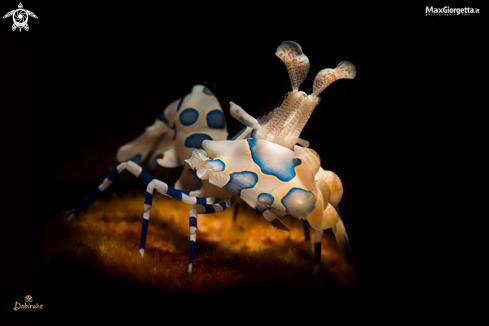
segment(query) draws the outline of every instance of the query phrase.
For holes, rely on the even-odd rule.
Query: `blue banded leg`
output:
[[[301,218],[301,220],[303,227],[305,239],[306,250],[309,252],[311,251],[311,247],[310,232],[310,226],[309,222],[305,219],[303,221]]]
[[[275,227],[290,232],[290,230],[276,215],[271,212],[267,206],[263,202],[258,199],[257,206],[257,208],[266,220]]]
[[[315,234],[314,257],[314,272],[319,272],[320,268],[321,256],[321,241],[323,233],[322,229],[321,231],[319,231],[315,230]]]
[[[68,218],[69,221],[78,216],[80,212],[90,204],[99,194],[107,189],[121,172],[127,169],[128,170],[146,184],[148,184],[155,179],[150,174],[145,171],[138,165],[132,161],[128,161],[119,164],[114,171],[113,170],[94,191],[78,205],[72,214]],[[197,203],[196,197],[188,196],[186,192],[178,191],[171,187],[168,187],[164,194],[171,197],[178,199],[186,203],[194,205]],[[205,203],[213,203],[213,198],[207,198]]]
[[[235,204],[233,215],[233,221],[236,221],[239,209],[240,204],[237,201]]]
[[[144,207],[143,221],[141,233],[140,247],[139,251],[142,257],[144,257],[145,246],[146,242],[147,232],[149,222],[150,212],[152,205],[153,194],[154,190],[162,194],[176,199],[184,203],[192,205],[209,205],[213,203],[215,199],[212,197],[205,198],[197,197],[189,195],[190,191],[184,191],[175,189],[167,184],[161,181],[156,179],[151,179],[147,184]],[[146,173],[143,169],[142,172]]]
[[[128,162],[123,162],[116,167],[103,181],[89,196],[84,199],[68,217],[68,221],[70,221],[80,214],[80,212],[90,204],[91,204],[96,197],[102,192],[108,188],[119,174],[119,173],[128,168]]]
[[[154,179],[150,174],[145,171],[138,165],[132,161],[128,161],[119,164],[114,171],[111,172],[107,178],[105,178],[103,182],[80,204],[68,218],[69,221],[75,217],[86,207],[102,192],[108,188],[119,174],[123,171],[127,169],[134,175],[140,179],[143,182],[147,184]]]
[[[154,178],[134,162],[130,161],[119,164],[115,170],[109,174],[109,175],[75,210],[67,219],[71,220],[75,217],[96,198],[96,196],[109,187],[120,172],[126,169],[130,171],[134,175],[147,185],[147,190],[145,198],[143,220],[140,245],[140,253],[143,257],[149,221],[150,211],[152,204],[153,191],[156,189],[159,193],[176,199],[190,205],[203,204],[213,204],[215,199],[211,197],[207,198],[202,198],[194,196],[191,196],[189,191],[183,191],[177,190],[163,182]]]
[[[231,206],[234,200],[228,199],[227,200],[216,204],[199,204],[192,207],[189,214],[189,221],[190,241],[189,262],[188,269],[188,273],[189,279],[191,276],[194,256],[195,250],[196,239],[197,223],[197,214],[207,214],[221,212],[225,210],[230,206]]]

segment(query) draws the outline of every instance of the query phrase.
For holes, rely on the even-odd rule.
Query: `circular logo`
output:
[[[29,16],[30,16],[37,19],[38,17],[31,11],[23,9],[23,7],[21,3],[19,3],[18,8],[10,11],[5,14],[2,18],[4,19],[10,17],[11,15],[13,20],[12,31],[14,31],[18,28],[19,32],[24,28],[27,32],[29,29],[29,27],[27,23],[28,21]]]
[[[24,9],[16,9],[13,15],[13,19],[14,23],[17,27],[24,27],[27,23],[28,19],[28,15]]]

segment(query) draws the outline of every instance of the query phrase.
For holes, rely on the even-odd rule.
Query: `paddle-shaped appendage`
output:
[[[331,68],[321,70],[317,75],[314,81],[313,87],[313,91],[311,96],[317,96],[327,87],[335,81],[339,79],[353,79],[356,75],[356,68],[351,62],[344,61],[338,65],[336,69],[329,69]]]
[[[285,63],[291,82],[293,91],[297,91],[300,85],[306,77],[310,67],[309,60],[305,54],[303,54],[302,50],[299,44],[295,42],[291,41],[284,41],[278,47],[275,54]]]

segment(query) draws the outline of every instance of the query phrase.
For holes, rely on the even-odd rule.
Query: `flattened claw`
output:
[[[356,75],[356,67],[351,63],[346,61],[342,61],[335,69],[329,69],[331,68],[321,70],[317,75],[314,81],[313,88],[313,93],[310,95],[314,97],[317,96],[326,88],[335,81],[339,79],[353,79]]]
[[[302,49],[298,43],[291,41],[284,41],[278,47],[275,54],[285,63],[292,85],[292,90],[297,91],[299,86],[303,82],[306,77],[310,67],[309,60],[305,54],[303,54]]]
[[[161,153],[171,147],[171,141],[174,131],[169,129],[164,123],[157,121],[152,126],[148,127],[144,133],[131,142],[119,148],[117,155],[117,160],[121,162],[130,160],[140,156],[140,163],[144,160],[153,149],[161,150]]]

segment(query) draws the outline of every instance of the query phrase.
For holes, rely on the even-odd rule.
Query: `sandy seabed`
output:
[[[202,302],[258,302],[267,303],[271,301],[286,300],[308,304],[355,298],[360,272],[357,261],[352,266],[345,263],[331,233],[326,231],[322,239],[321,269],[319,273],[313,273],[313,253],[306,250],[302,225],[298,219],[283,219],[292,232],[277,230],[261,217],[256,211],[245,205],[240,205],[237,220],[233,221],[234,206],[224,212],[198,216],[198,228],[194,266],[191,281],[187,274],[189,247],[189,229],[188,214],[191,206],[160,195],[155,196],[151,212],[144,258],[139,255],[144,195],[118,196],[114,194],[112,198],[98,199],[69,224],[66,219],[70,212],[66,211],[58,214],[44,223],[44,284],[48,299],[60,303],[61,297],[68,295],[82,297],[117,306],[120,300],[143,302],[151,301],[188,303],[198,299]]]

